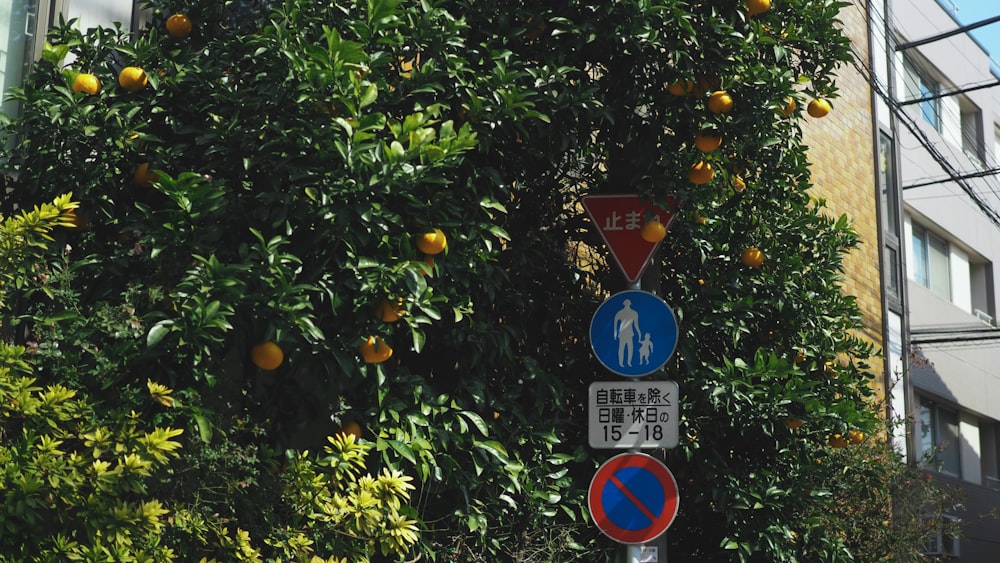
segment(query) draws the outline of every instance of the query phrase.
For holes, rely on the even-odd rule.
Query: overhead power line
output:
[[[988,83],[980,84],[961,88],[922,97],[899,102],[900,106],[916,104],[956,95],[994,87],[1000,85],[1000,80],[996,80]]]
[[[947,175],[947,181],[954,182],[969,198],[972,202],[996,227],[1000,229],[1000,214],[984,200],[978,194],[963,175],[935,145],[929,138],[926,133],[907,111],[901,106],[899,101],[890,96],[887,86],[880,83],[875,75],[865,63],[860,62],[862,58],[856,52],[851,63],[855,68],[866,80],[876,94],[888,107],[892,113],[905,128],[918,139],[921,145]],[[921,44],[942,38],[939,36],[921,40]],[[953,35],[960,32],[948,32]],[[1000,15],[995,19],[1000,22]],[[980,21],[979,25],[987,25]],[[885,37],[890,38],[888,32]],[[888,25],[888,17],[885,24]]]
[[[896,52],[916,47],[950,37],[956,35],[962,34],[974,29],[1000,21],[1000,15],[970,24],[945,32],[922,39],[899,44],[894,47]]]
[[[953,181],[956,179],[971,179],[997,175],[1000,174],[1000,167],[996,168],[991,168],[969,173],[961,174],[955,177],[950,176],[942,178],[932,179],[911,184],[902,187],[903,190],[940,184]]]

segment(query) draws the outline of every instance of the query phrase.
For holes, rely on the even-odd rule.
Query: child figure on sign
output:
[[[651,340],[651,335],[647,332],[644,337],[640,342],[640,347],[639,351],[640,357],[640,365],[647,364],[649,363],[649,357],[653,349],[653,344]]]

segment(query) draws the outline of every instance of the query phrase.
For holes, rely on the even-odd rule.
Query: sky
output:
[[[941,0],[946,6],[950,3],[957,8],[957,18],[963,25],[967,25],[1000,15],[1000,1],[996,0]],[[1000,66],[1000,21],[972,30],[971,33],[989,53],[996,66]]]

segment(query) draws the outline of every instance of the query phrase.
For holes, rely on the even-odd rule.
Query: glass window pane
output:
[[[893,147],[891,138],[883,133],[880,135],[879,150],[879,161],[880,187],[882,199],[882,215],[885,223],[883,229],[894,236],[898,229],[898,202],[895,181],[895,175],[893,165]]]
[[[940,470],[944,473],[956,476],[960,476],[960,457],[958,416],[956,412],[944,410],[938,410],[940,438],[938,446],[940,447],[939,460],[941,465]]]
[[[0,2],[0,92],[5,93],[9,88],[19,86],[33,59],[33,52],[35,37],[38,29],[37,12],[37,0],[22,1]],[[5,99],[0,107],[5,114],[14,115],[17,111],[17,104]]]
[[[886,284],[887,289],[893,298],[900,299],[899,274],[900,265],[896,248],[886,247],[886,262],[885,266]]]
[[[928,275],[927,252],[925,241],[925,237],[926,231],[914,224],[912,234],[913,264],[914,281],[919,284],[926,287],[930,286]]]
[[[924,456],[933,452],[936,443],[934,430],[935,426],[934,413],[932,407],[925,405],[921,405],[919,413],[919,418],[917,432],[919,444],[920,455]]]
[[[936,294],[946,299],[951,299],[950,287],[949,254],[948,243],[930,233],[927,233],[927,259],[928,275],[930,282],[930,289]]]

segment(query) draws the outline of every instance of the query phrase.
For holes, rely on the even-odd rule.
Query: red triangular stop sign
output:
[[[657,217],[665,227],[669,227],[676,214],[676,200],[671,197],[668,200],[670,211],[664,210],[650,201],[633,194],[608,194],[606,195],[589,195],[582,198],[583,205],[598,231],[610,250],[615,261],[629,283],[635,283],[641,276],[662,241],[651,243],[642,238],[640,232],[642,226],[648,218]]]

